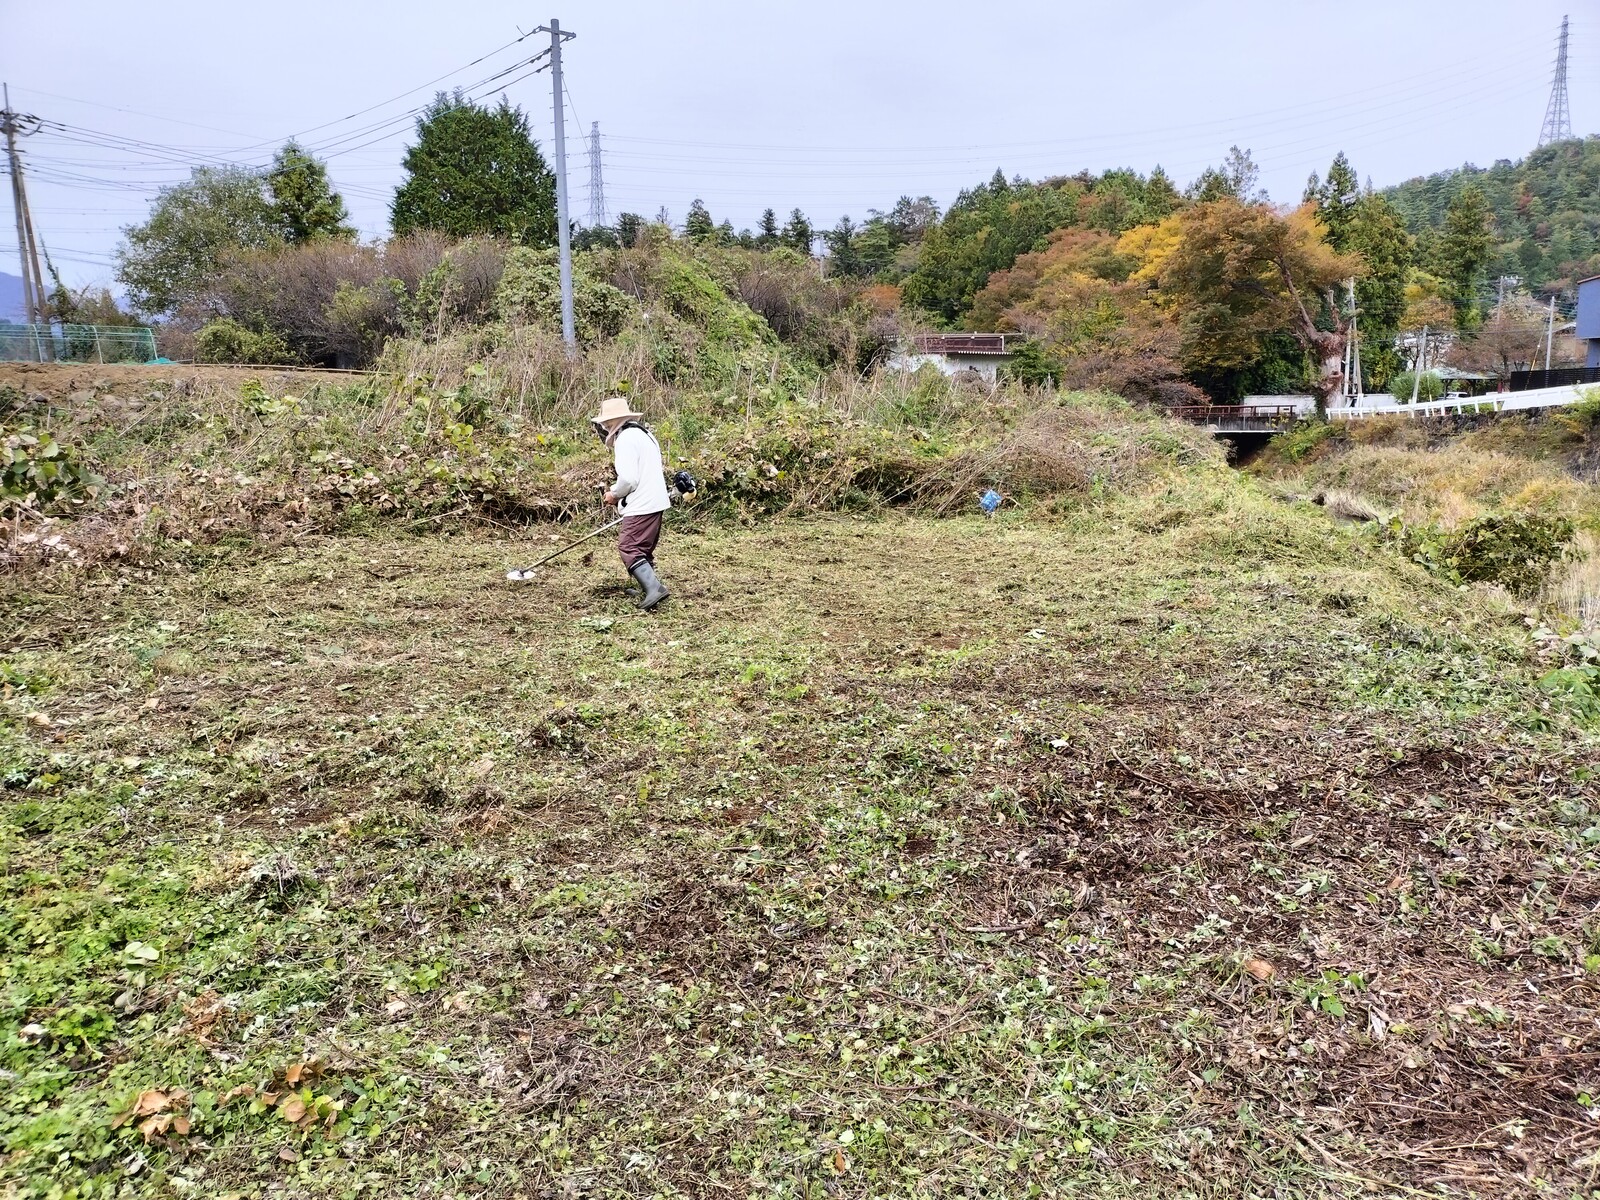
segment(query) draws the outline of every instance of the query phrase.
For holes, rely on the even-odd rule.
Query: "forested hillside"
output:
[[[1170,406],[1256,394],[1311,393],[1324,402],[1346,390],[1344,350],[1356,330],[1364,388],[1405,393],[1415,330],[1440,334],[1451,365],[1498,372],[1526,367],[1542,340],[1545,312],[1531,289],[1562,289],[1600,265],[1600,142],[1571,141],[1485,171],[1467,167],[1375,194],[1343,153],[1310,180],[1297,207],[1272,204],[1249,150],[1238,147],[1182,187],[1161,169],[1057,172],[1032,180],[997,169],[941,210],[933,197],[908,195],[820,230],[799,208],[768,207],[754,230],[739,230],[697,198],[680,224],[664,208],[651,220],[636,212],[577,232],[578,338],[591,349],[620,341],[654,344],[693,296],[671,291],[665,310],[652,305],[631,256],[671,246],[674,261],[692,261],[810,368],[871,373],[910,335],[943,328],[1022,334],[1011,374],[1024,385],[1110,390],[1138,402]],[[135,308],[161,326],[161,349],[173,359],[368,368],[396,338],[435,342],[469,334],[488,349],[520,327],[558,325],[553,177],[521,111],[441,94],[419,119],[387,241],[358,244],[323,163],[290,142],[265,174],[206,166],[160,193],[145,224],[128,228],[118,270]],[[56,315],[81,319],[87,299],[59,292]]]
[[[1383,193],[1403,215],[1424,253],[1438,241],[1450,205],[1475,187],[1483,196],[1492,215],[1493,246],[1485,278],[1489,286],[1501,275],[1518,276],[1528,289],[1547,292],[1570,288],[1577,280],[1600,273],[1600,135],[1537,148],[1521,161],[1500,160],[1487,169],[1471,165],[1410,180]]]

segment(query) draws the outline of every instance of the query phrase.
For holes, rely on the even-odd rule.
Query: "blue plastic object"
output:
[[[993,515],[1001,505],[1003,499],[1001,495],[993,489],[988,489],[979,499],[980,506],[986,514]]]

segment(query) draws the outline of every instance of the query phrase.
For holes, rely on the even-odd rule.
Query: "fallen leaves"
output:
[[[1243,964],[1243,968],[1247,973],[1260,982],[1268,982],[1277,975],[1277,968],[1266,960],[1256,957],[1249,957]]]
[[[132,1105],[113,1119],[112,1128],[119,1128],[134,1121],[146,1145],[157,1137],[169,1134],[185,1136],[191,1131],[192,1125],[188,1114],[189,1094],[181,1089],[147,1089],[140,1092]]]
[[[214,990],[208,989],[184,1003],[182,1007],[184,1018],[178,1032],[190,1034],[200,1045],[209,1047],[215,1043],[214,1033],[217,1026],[229,1012],[226,1000]]]
[[[331,1094],[318,1094],[314,1087],[324,1072],[324,1065],[315,1059],[290,1063],[274,1074],[272,1080],[260,1087],[248,1084],[239,1085],[226,1092],[219,1100],[219,1108],[241,1098],[250,1100],[252,1112],[261,1113],[272,1111],[285,1121],[308,1133],[320,1125],[326,1135],[331,1136],[345,1102]]]

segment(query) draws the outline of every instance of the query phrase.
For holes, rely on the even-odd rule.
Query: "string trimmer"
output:
[[[568,544],[554,551],[527,567],[508,571],[505,577],[508,581],[525,581],[533,578],[537,569],[563,554],[620,524],[623,518],[618,517]]]
[[[525,568],[509,570],[504,577],[513,583],[533,579],[538,568],[578,546],[619,525],[624,518],[620,516],[552,552]],[[698,484],[687,470],[679,470],[674,475],[669,495],[675,500],[690,502],[694,499]]]

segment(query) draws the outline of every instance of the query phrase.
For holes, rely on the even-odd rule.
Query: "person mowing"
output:
[[[604,494],[603,503],[616,506],[622,518],[618,547],[624,567],[643,589],[640,607],[648,611],[670,597],[654,570],[653,556],[661,535],[664,515],[671,508],[661,447],[625,398],[616,396],[606,399],[590,422],[613,452],[617,479]]]

